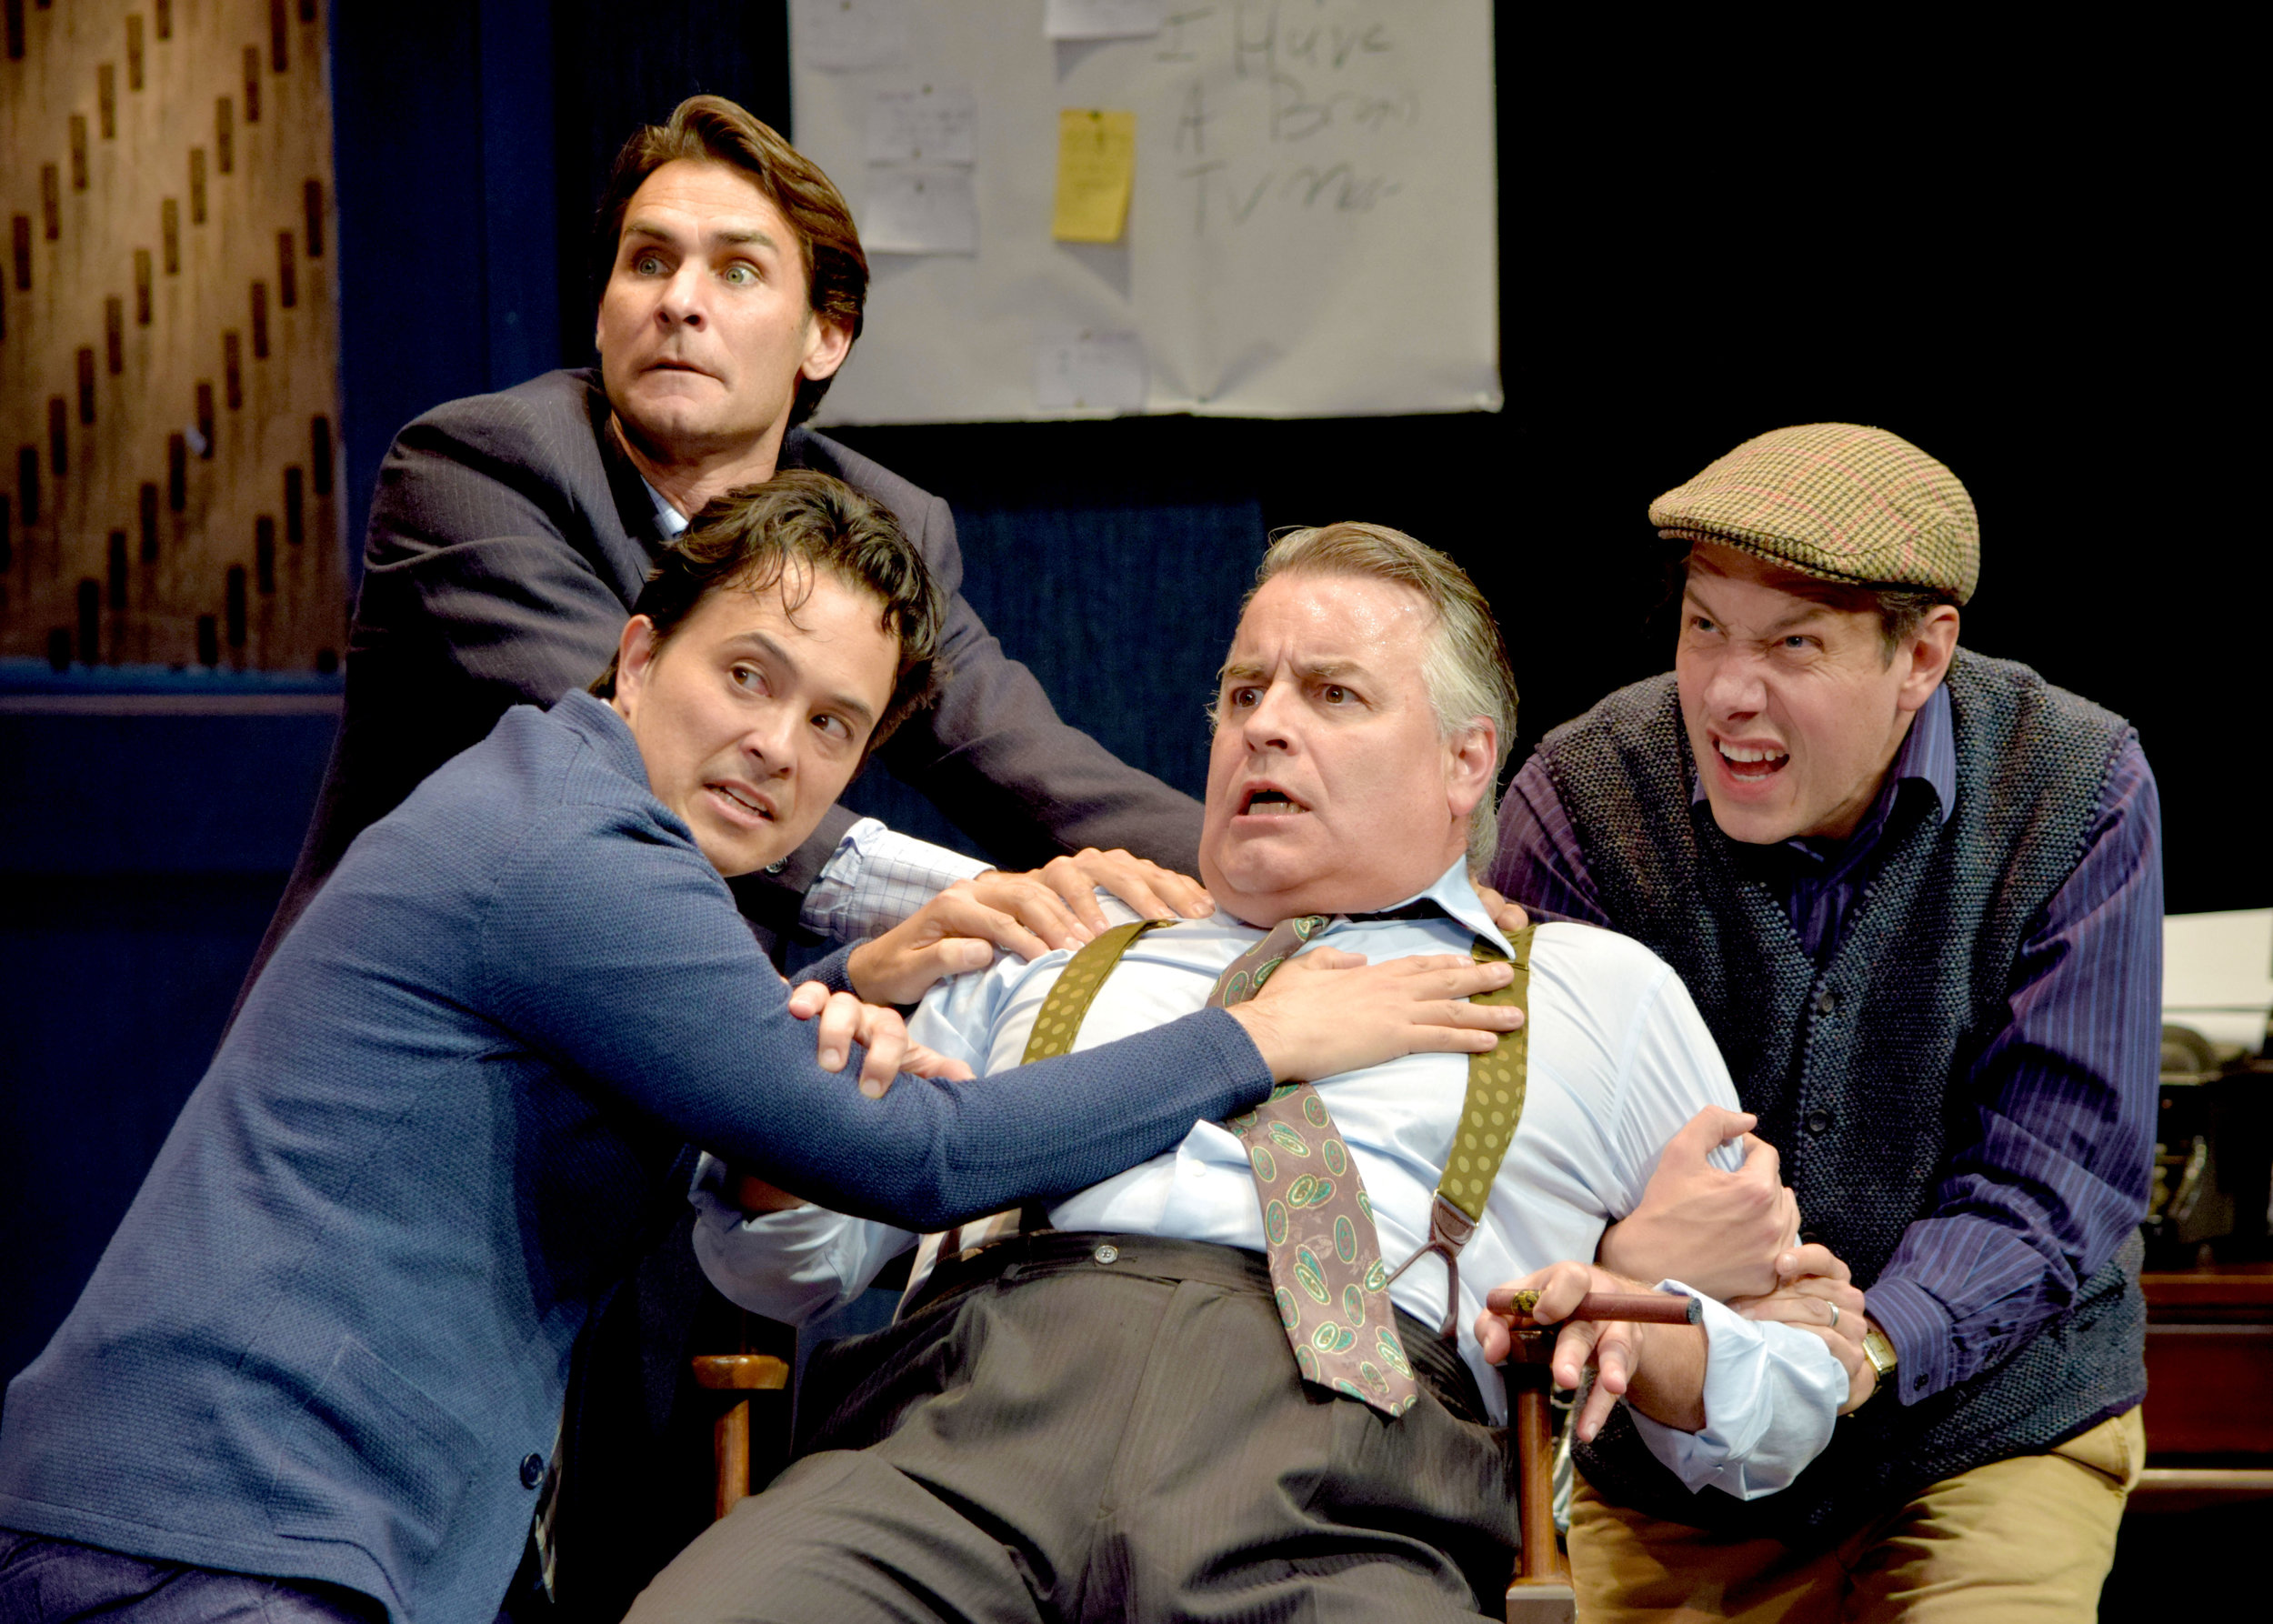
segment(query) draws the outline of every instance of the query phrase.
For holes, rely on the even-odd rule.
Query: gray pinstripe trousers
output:
[[[803,1403],[816,1421],[790,1470],[693,1543],[644,1593],[629,1619],[858,1624],[870,1620],[1102,1621],[1468,1620],[1497,1608],[1512,1562],[1514,1518],[1501,1434],[1478,1423],[1473,1382],[1447,1349],[1407,1319],[1407,1344],[1427,1377],[1421,1403],[1397,1421],[1303,1387],[1297,1377],[1257,1254],[1142,1237],[1043,1234],[1003,1243],[891,1328],[836,1347],[809,1378]]]

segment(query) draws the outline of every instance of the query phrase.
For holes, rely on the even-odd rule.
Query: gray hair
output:
[[[1441,737],[1448,742],[1481,721],[1493,723],[1497,737],[1493,768],[1481,798],[1470,815],[1467,846],[1472,870],[1487,867],[1497,847],[1497,797],[1498,777],[1513,744],[1518,696],[1502,637],[1487,604],[1467,574],[1447,556],[1388,526],[1354,522],[1287,531],[1273,539],[1242,608],[1263,585],[1280,574],[1340,575],[1377,579],[1415,591],[1426,600],[1435,615],[1428,647],[1423,659],[1422,676]]]

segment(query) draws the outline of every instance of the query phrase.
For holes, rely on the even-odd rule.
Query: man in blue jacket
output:
[[[737,914],[725,878],[776,861],[804,839],[871,746],[926,697],[941,617],[937,587],[887,513],[826,476],[795,472],[724,505],[660,563],[602,681],[544,711],[521,707],[360,837],[272,957],[71,1317],[7,1393],[0,1453],[0,1618],[484,1619],[494,1614],[524,1549],[580,1332],[638,1255],[687,1138],[843,1209],[932,1228],[1026,1194],[1087,1185],[1268,1094],[1271,1082],[1426,1048],[1483,1049],[1516,1016],[1458,1000],[1508,980],[1505,967],[1457,963],[1333,968],[1278,978],[1251,1010],[1208,1011],[1097,1056],[962,1088],[960,1068],[915,1054],[931,1079],[880,1091],[906,1042],[896,1017],[852,997],[906,998],[968,950],[952,942],[968,892],[951,892],[896,930],[832,959],[793,997]],[[823,1050],[868,1045],[862,1090],[822,1068],[800,1016],[818,1013]]]

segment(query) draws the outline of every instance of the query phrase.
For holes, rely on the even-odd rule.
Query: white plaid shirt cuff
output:
[[[993,865],[894,831],[877,820],[865,817],[848,828],[805,897],[799,919],[807,929],[838,941],[854,941],[876,937],[905,921],[949,885],[992,869]]]

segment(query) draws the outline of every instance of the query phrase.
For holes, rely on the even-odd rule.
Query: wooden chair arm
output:
[[[1520,1550],[1517,1571],[1505,1597],[1507,1624],[1571,1624],[1576,1616],[1575,1597],[1567,1559],[1560,1547],[1553,1519],[1552,1464],[1554,1439],[1548,1394],[1553,1333],[1518,1337],[1505,1368],[1510,1416]]]
[[[750,1493],[750,1402],[747,1393],[786,1389],[790,1368],[785,1360],[770,1355],[741,1353],[695,1357],[690,1363],[697,1384],[707,1389],[741,1396],[726,1408],[715,1423],[714,1451],[716,1476],[714,1518],[722,1518]]]
[[[786,1388],[789,1368],[784,1360],[769,1355],[743,1353],[696,1357],[691,1361],[696,1383],[706,1389],[740,1391],[777,1390]]]

